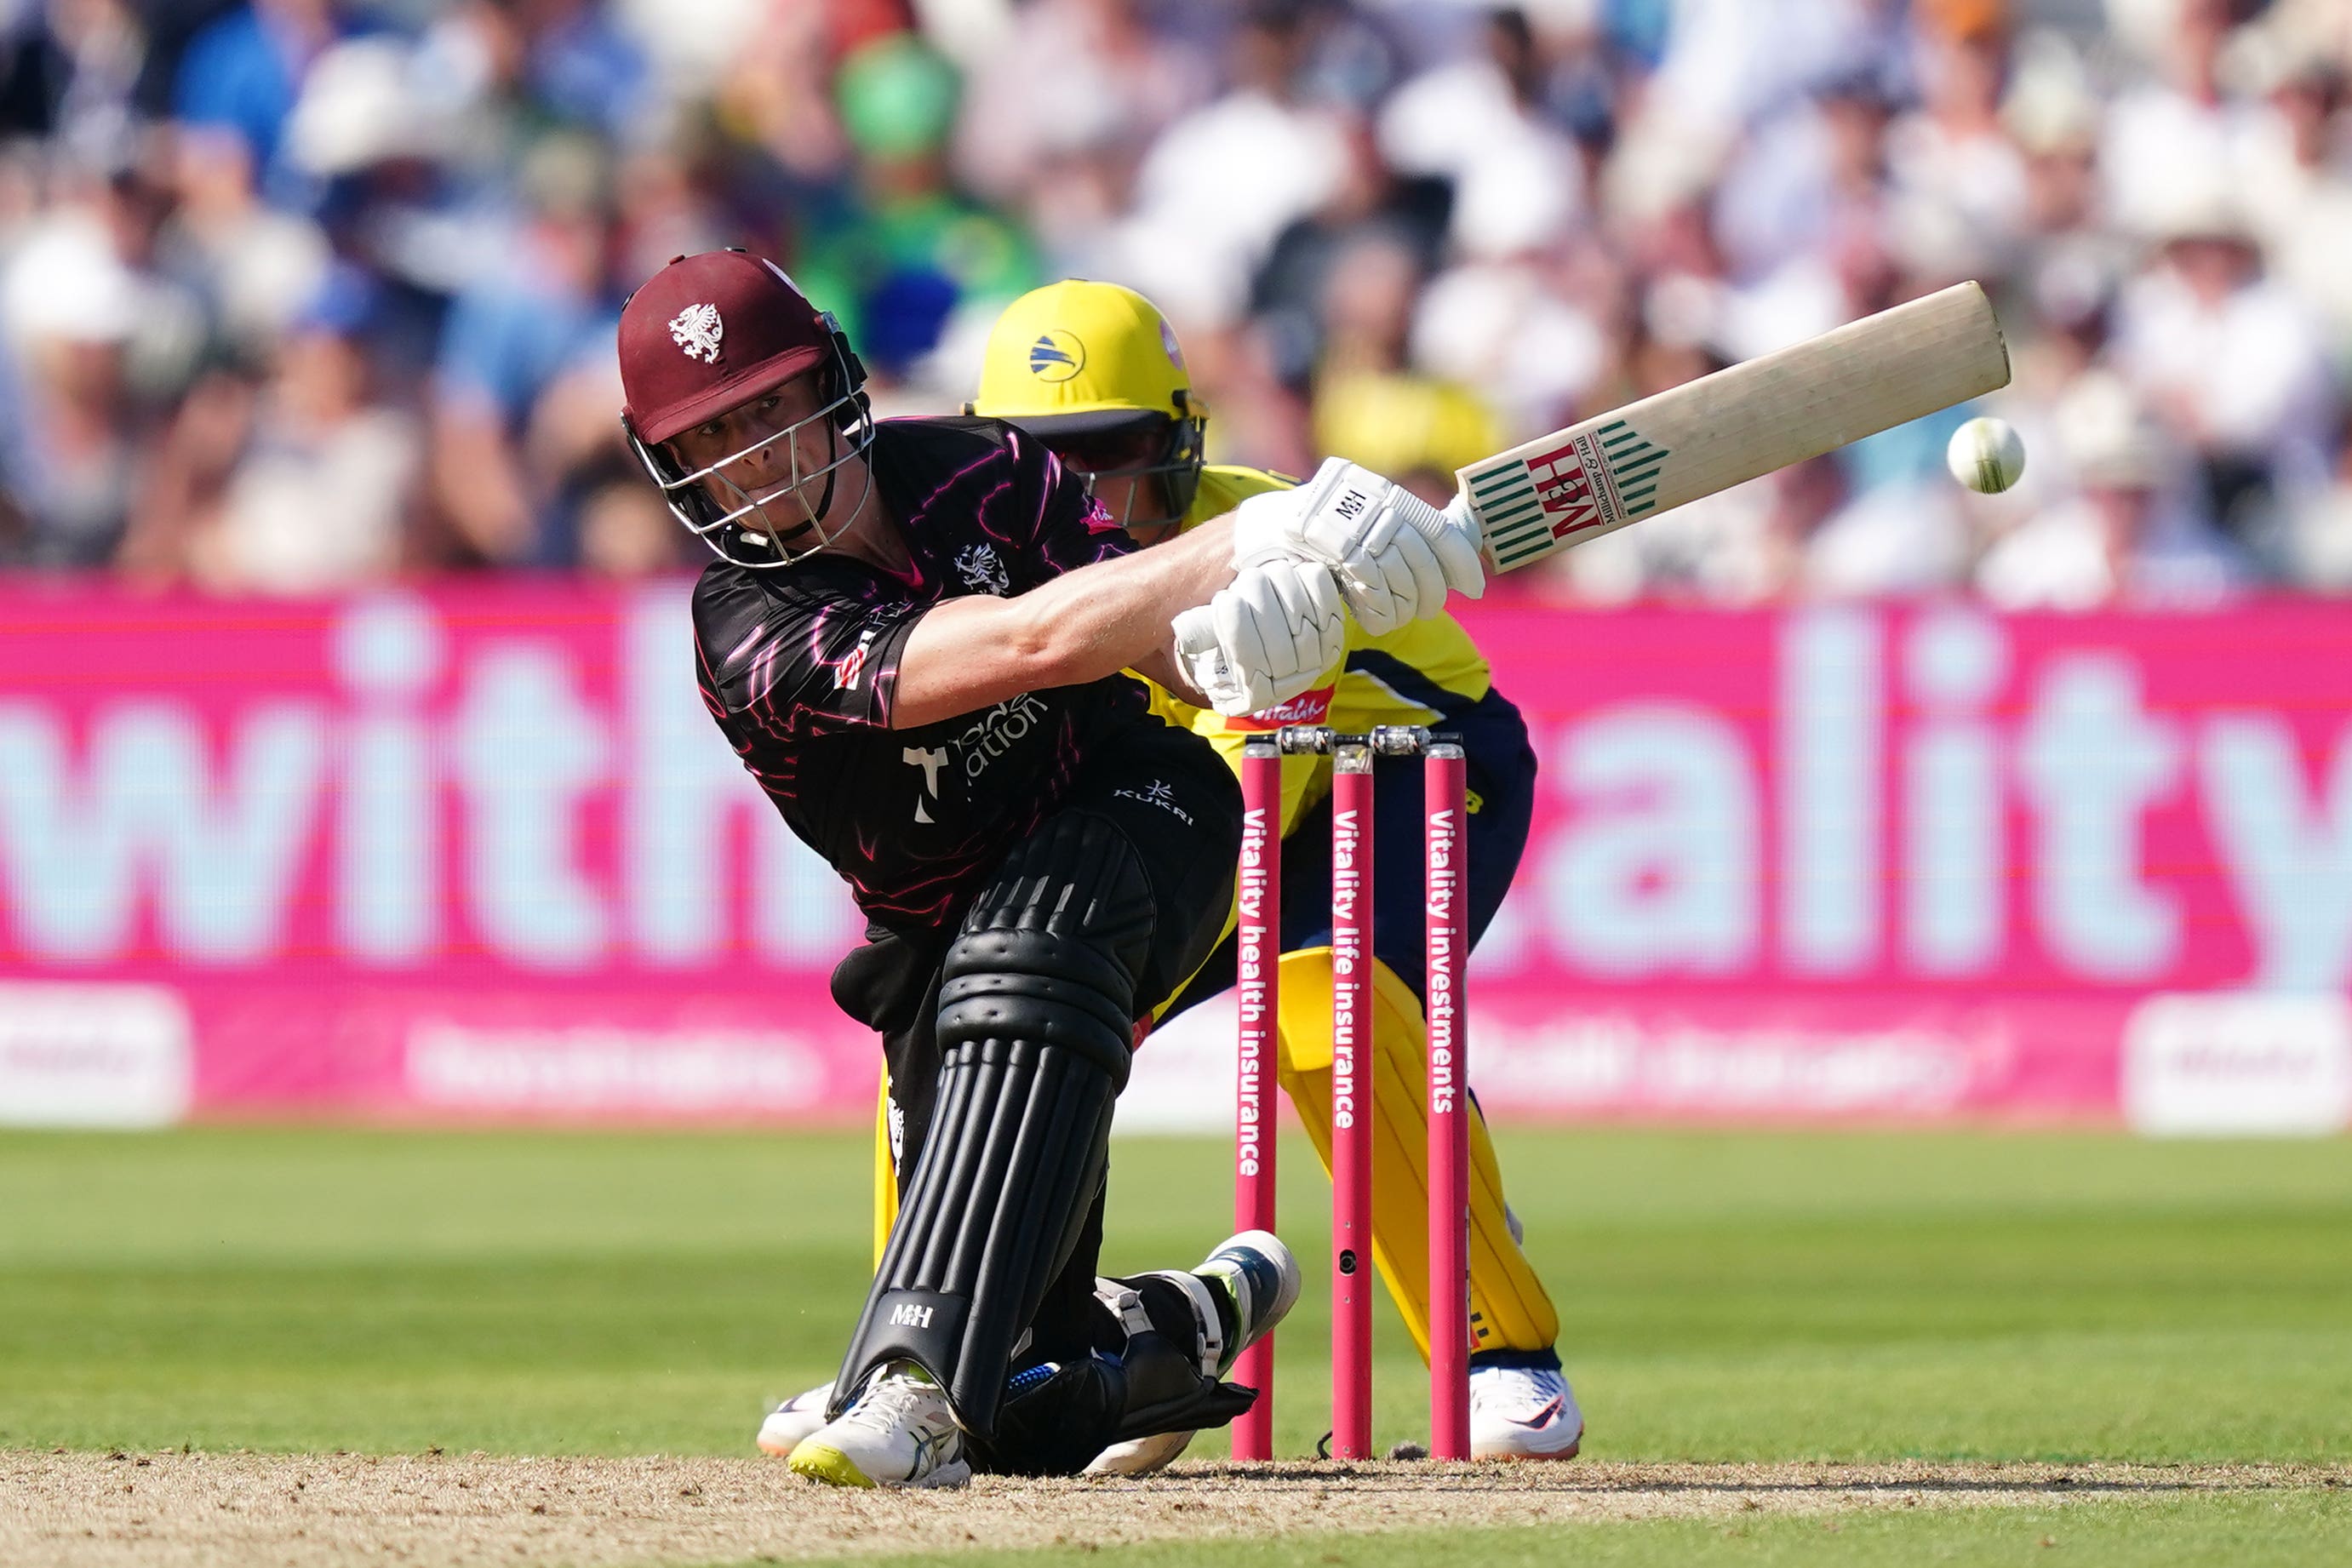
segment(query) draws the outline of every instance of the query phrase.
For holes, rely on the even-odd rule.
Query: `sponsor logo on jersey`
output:
[[[1044,700],[1033,694],[1025,693],[1000,703],[982,714],[950,742],[967,780],[979,779],[993,762],[1044,728],[1050,714]]]
[[[1082,342],[1073,334],[1062,329],[1053,329],[1040,335],[1030,347],[1028,363],[1031,373],[1044,382],[1057,384],[1069,381],[1079,374],[1085,363],[1085,352]]]
[[[1336,685],[1323,687],[1301,693],[1282,703],[1249,715],[1226,719],[1225,726],[1229,731],[1272,731],[1286,725],[1321,723],[1328,716],[1336,690]]]
[[[719,356],[723,333],[723,322],[716,306],[709,303],[696,303],[687,307],[667,324],[671,336],[688,358],[707,364],[715,363]]]
[[[1132,799],[1167,811],[1189,826],[1194,820],[1191,814],[1176,803],[1173,788],[1164,781],[1155,779],[1141,790],[1120,788],[1112,792],[1115,797]]]
[[[928,802],[940,798],[940,775],[950,758],[946,747],[919,748],[902,748],[902,761],[921,770],[923,776],[922,795],[916,803],[913,815],[916,823],[928,824],[936,820],[929,814]]]

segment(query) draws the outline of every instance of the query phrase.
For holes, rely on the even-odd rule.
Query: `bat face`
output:
[[[1675,388],[1460,469],[1461,500],[1479,523],[1487,556],[1495,571],[1507,572],[1641,520],[2007,385],[2010,374],[2006,349],[1986,295],[1971,281]]]
[[[1481,518],[1489,557],[1497,571],[1507,571],[1580,542],[1582,535],[1607,532],[1657,510],[1659,476],[1672,452],[1644,437],[1623,418],[1612,418],[1593,427],[1570,430],[1554,438],[1558,444],[1522,458],[1493,459],[1461,475],[1474,511]],[[1469,477],[1483,468],[1483,478]]]

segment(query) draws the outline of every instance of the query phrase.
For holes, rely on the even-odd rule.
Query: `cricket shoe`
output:
[[[965,1434],[953,1421],[945,1392],[908,1361],[890,1363],[875,1374],[845,1414],[796,1442],[789,1462],[793,1474],[833,1486],[895,1489],[961,1488],[971,1477]]]
[[[789,1458],[797,1445],[826,1425],[826,1413],[835,1385],[830,1382],[780,1403],[764,1419],[755,1441],[761,1452],[778,1458]]]
[[[1254,1230],[1236,1235],[1220,1246],[1203,1263],[1189,1272],[1165,1271],[1155,1276],[1177,1284],[1192,1302],[1198,1332],[1196,1349],[1202,1372],[1222,1381],[1245,1349],[1270,1332],[1296,1304],[1303,1284],[1299,1264],[1286,1246],[1268,1231]],[[1113,1444],[1087,1465],[1087,1475],[1142,1476],[1162,1469],[1182,1453],[1195,1433],[1187,1429]]]
[[[1570,1459],[1578,1455],[1585,1425],[1570,1384],[1556,1366],[1474,1365],[1469,1377],[1471,1452],[1475,1459]]]

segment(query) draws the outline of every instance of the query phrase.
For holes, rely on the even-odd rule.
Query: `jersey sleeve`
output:
[[[694,612],[700,682],[713,714],[780,735],[808,722],[888,727],[900,661],[914,626],[928,606],[905,599],[798,593],[771,594],[741,574],[706,575],[696,590]]]

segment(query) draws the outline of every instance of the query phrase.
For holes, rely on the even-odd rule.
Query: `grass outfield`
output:
[[[207,1130],[152,1136],[5,1135],[0,1149],[0,1448],[742,1455],[763,1402],[829,1376],[867,1276],[866,1148],[863,1137],[488,1135]],[[1504,1165],[1536,1259],[1561,1303],[1566,1357],[1591,1423],[1586,1453],[1595,1460],[2006,1460],[2341,1464],[2352,1459],[2352,1142],[2158,1144],[2083,1134],[1775,1135],[1573,1131],[1507,1133]],[[1209,1142],[1131,1140],[1117,1146],[1109,1268],[1190,1263],[1223,1233],[1230,1188],[1221,1149]],[[1309,1295],[1281,1341],[1277,1448],[1304,1456],[1326,1424],[1325,1297],[1311,1264]],[[1377,1375],[1379,1441],[1423,1436],[1424,1384],[1396,1321],[1383,1314]],[[1285,1231],[1305,1257],[1321,1258],[1324,1192],[1304,1144],[1288,1144]],[[1689,1559],[1699,1525],[1616,1523],[1592,1562]],[[2176,1510],[2183,1553],[2260,1519],[2185,1499],[2155,1507]],[[1948,1527],[1992,1552],[2006,1523]],[[1759,1521],[1753,1562],[1797,1523]],[[1497,1536],[1492,1561],[1542,1547]]]
[[[1494,1568],[1827,1568],[1930,1563],[1942,1568],[2036,1568],[2086,1562],[2121,1568],[2341,1568],[2352,1500],[2307,1490],[2287,1495],[2110,1500],[1968,1510],[1892,1510],[1829,1519],[1685,1520],[1594,1522],[1566,1531],[1553,1527],[1339,1535],[1218,1543],[1217,1568],[1414,1568],[1437,1561]],[[1120,1548],[1118,1568],[1183,1568],[1204,1561],[1199,1542],[1160,1541]],[[992,1553],[979,1561],[1001,1568],[1102,1563],[1100,1549],[1068,1548]],[[882,1568],[975,1562],[971,1555],[920,1554],[842,1559]]]

